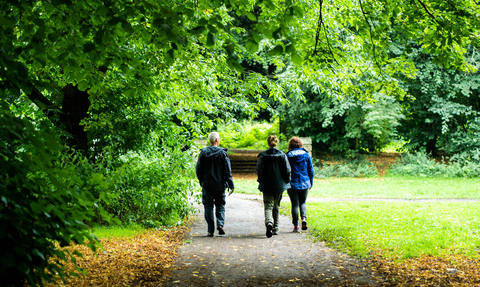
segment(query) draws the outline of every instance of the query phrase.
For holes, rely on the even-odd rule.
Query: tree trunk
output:
[[[27,94],[28,98],[39,107],[57,128],[63,129],[72,135],[63,140],[68,146],[76,150],[80,150],[84,152],[88,151],[88,136],[86,131],[84,131],[84,127],[80,125],[81,120],[87,116],[87,113],[90,106],[89,94],[85,91],[81,91],[75,86],[69,84],[63,88],[63,93],[61,105],[61,112],[59,115],[55,112],[60,106],[57,102],[56,105],[47,98],[32,84],[31,85],[32,89],[30,94]]]
[[[91,103],[87,91],[81,91],[75,86],[69,84],[63,88],[62,114],[60,116],[61,123],[64,125],[66,131],[73,136],[66,140],[67,145],[77,150],[87,151],[89,147],[88,142],[88,135],[84,128],[80,123],[86,116]]]
[[[427,154],[431,154],[434,157],[438,155],[436,148],[437,136],[435,135],[433,139],[431,139],[427,142],[426,149]]]

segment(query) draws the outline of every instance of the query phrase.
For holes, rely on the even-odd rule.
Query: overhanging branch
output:
[[[377,59],[375,46],[372,35],[373,35],[373,31],[372,26],[368,20],[367,16],[363,7],[362,2],[363,1],[359,0],[359,3],[361,11],[369,28],[370,33],[369,34],[370,40],[372,45],[372,49],[374,60],[375,63],[379,70],[381,76],[385,79],[382,72],[382,69],[379,64]]]

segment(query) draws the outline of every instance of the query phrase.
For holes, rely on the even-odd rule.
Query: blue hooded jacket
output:
[[[290,183],[291,187],[290,190],[302,190],[307,189],[313,186],[313,181],[314,173],[312,161],[310,156],[308,152],[303,148],[297,148],[291,150],[287,153],[287,157],[291,167],[291,179]]]

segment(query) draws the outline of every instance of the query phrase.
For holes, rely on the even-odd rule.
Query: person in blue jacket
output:
[[[314,174],[312,161],[308,151],[304,149],[300,137],[292,137],[289,142],[287,157],[291,167],[291,180],[290,182],[291,188],[287,190],[291,203],[292,222],[294,226],[293,232],[300,232],[299,221],[299,209],[300,211],[302,226],[302,230],[307,230],[307,211],[306,202],[308,191],[313,185],[313,180]]]

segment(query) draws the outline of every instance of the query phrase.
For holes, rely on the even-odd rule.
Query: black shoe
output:
[[[306,219],[304,218],[302,218],[302,230],[307,230],[308,229]]]
[[[214,237],[214,234],[209,232],[207,235],[207,237]]]
[[[217,229],[219,233],[219,235],[225,235],[225,230],[224,232],[223,226],[218,226]]]
[[[267,238],[271,238],[273,234],[272,232],[273,226],[271,223],[268,223],[266,228],[267,228],[266,232],[266,236]]]

